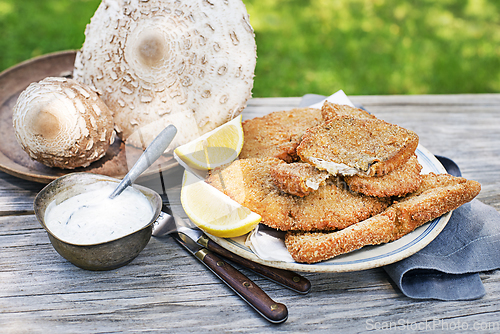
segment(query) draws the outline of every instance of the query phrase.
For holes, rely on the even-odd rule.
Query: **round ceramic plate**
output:
[[[0,73],[0,170],[20,178],[41,183],[48,183],[63,175],[73,172],[88,172],[118,178],[123,178],[129,169],[142,153],[142,150],[126,145],[117,138],[104,157],[85,168],[79,168],[72,170],[67,170],[56,168],[51,168],[33,160],[29,156],[16,141],[15,134],[12,123],[13,108],[19,95],[30,83],[39,81],[48,76],[71,77],[76,51],[70,50],[45,55],[23,62]],[[155,176],[159,171],[167,171],[178,165],[172,156],[163,156],[147,171],[140,176],[142,180]]]
[[[384,266],[401,260],[408,257],[422,249],[432,241],[443,230],[450,218],[452,211],[423,225],[412,232],[397,240],[389,243],[375,246],[367,246],[361,249],[334,258],[326,261],[314,264],[303,264],[294,262],[276,261],[270,261],[261,259],[249,248],[245,244],[246,236],[235,238],[227,239],[210,236],[209,237],[220,245],[233,253],[250,260],[269,266],[293,271],[312,272],[344,272],[364,270]],[[420,163],[423,167],[422,173],[446,173],[445,169],[432,153],[423,147],[419,145],[416,151],[417,156]]]

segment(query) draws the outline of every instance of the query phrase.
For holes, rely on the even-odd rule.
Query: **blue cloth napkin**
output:
[[[406,296],[417,299],[458,300],[469,300],[481,298],[486,292],[479,275],[480,272],[492,270],[500,268],[500,213],[494,208],[475,199],[453,211],[451,218],[441,233],[427,246],[415,254],[399,262],[385,266],[384,270]],[[300,106],[304,107],[320,101],[325,97],[320,95],[308,94],[303,97]],[[449,169],[450,174],[460,176],[459,168],[453,171]]]
[[[421,299],[456,300],[471,300],[483,297],[486,293],[478,273],[500,268],[500,217],[500,213],[492,207],[475,199],[453,211],[451,218],[445,228],[432,242],[419,252],[401,261],[383,267],[387,273],[405,295],[412,298]]]

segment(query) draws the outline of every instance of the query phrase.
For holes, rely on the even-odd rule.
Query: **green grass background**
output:
[[[307,93],[330,94],[341,88],[349,95],[386,94],[496,93],[500,93],[500,0],[494,0],[303,0],[244,0],[256,35],[258,57],[253,92],[254,97],[299,96]],[[81,47],[84,39],[84,29],[101,0],[0,0],[0,71],[27,59],[50,52]]]

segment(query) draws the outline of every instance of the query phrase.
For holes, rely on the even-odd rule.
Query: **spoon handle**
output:
[[[133,166],[110,196],[111,199],[119,195],[122,191],[133,183],[137,178],[140,175],[156,161],[165,151],[178,131],[174,125],[169,125],[151,142]]]

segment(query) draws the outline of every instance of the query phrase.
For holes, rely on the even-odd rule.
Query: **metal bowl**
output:
[[[137,231],[117,239],[90,245],[82,245],[72,244],[61,240],[46,227],[44,220],[46,210],[49,204],[55,200],[62,201],[85,191],[86,186],[98,182],[116,183],[117,186],[121,180],[101,175],[89,173],[72,173],[61,177],[53,181],[40,191],[37,195],[34,202],[34,208],[35,214],[42,227],[47,231],[49,239],[57,252],[63,257],[78,267],[88,270],[111,270],[125,265],[132,261],[145,247],[151,238],[152,232],[152,225],[158,217],[160,213],[162,204],[161,197],[154,191],[148,188],[136,185],[132,186],[143,193],[149,201],[154,211],[154,215],[149,223]]]

